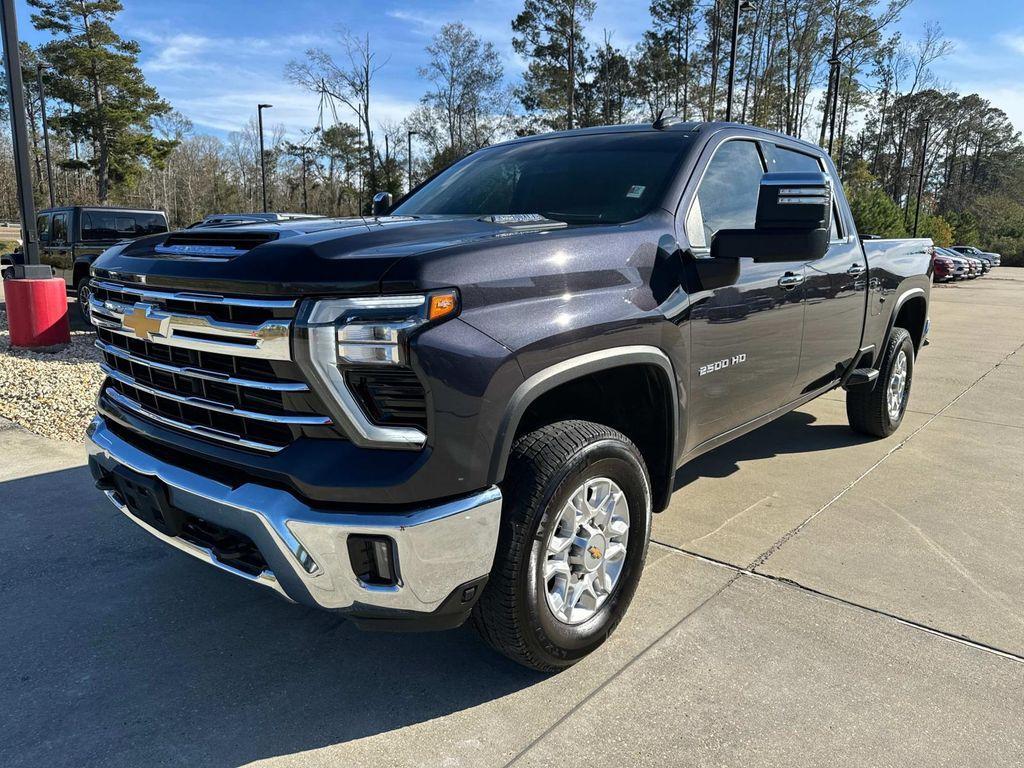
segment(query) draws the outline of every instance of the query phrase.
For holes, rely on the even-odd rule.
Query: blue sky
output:
[[[368,32],[381,60],[388,60],[378,77],[374,102],[377,118],[401,119],[414,105],[424,89],[415,69],[425,61],[424,47],[443,22],[460,20],[496,46],[505,60],[507,77],[515,81],[524,67],[511,48],[510,21],[522,6],[518,0],[177,0],[124,0],[125,9],[116,25],[119,31],[143,44],[142,67],[148,79],[173,106],[193,120],[198,131],[223,135],[247,122],[259,101],[275,104],[265,119],[293,133],[316,122],[316,98],[290,85],[283,77],[285,64],[311,46],[335,48],[336,28],[342,25],[357,33]],[[943,84],[965,93],[978,92],[1008,113],[1019,131],[1024,128],[1024,4],[1020,0],[914,0],[897,27],[908,41],[916,38],[927,22],[938,22],[956,45],[956,53],[933,67]],[[605,29],[612,31],[614,43],[624,48],[636,43],[649,23],[648,0],[597,0],[597,11],[588,31],[598,40]],[[31,28],[27,3],[17,0],[21,38],[36,44],[45,38]]]

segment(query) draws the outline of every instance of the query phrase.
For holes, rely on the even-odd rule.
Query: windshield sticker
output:
[[[632,185],[626,195],[627,198],[640,198],[644,192],[646,188],[644,185]]]

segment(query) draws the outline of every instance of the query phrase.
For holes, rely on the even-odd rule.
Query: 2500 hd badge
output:
[[[735,355],[730,359],[728,358],[704,365],[699,367],[699,376],[703,376],[710,373],[724,369],[732,365],[737,365],[746,361],[747,356],[746,353]]]

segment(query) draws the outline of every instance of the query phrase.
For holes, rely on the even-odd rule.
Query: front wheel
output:
[[[587,421],[564,421],[545,426],[518,439],[512,450],[502,492],[506,501],[494,565],[487,585],[472,613],[472,623],[489,645],[521,664],[542,671],[556,671],[572,665],[600,646],[622,619],[638,585],[647,552],[651,521],[651,492],[647,469],[637,448],[624,435],[608,427]]]
[[[897,430],[904,416],[909,398],[914,368],[914,347],[912,339],[907,330],[894,326],[885,347],[878,379],[871,390],[852,390],[847,392],[846,404],[849,424],[856,431],[878,437],[887,437]]]
[[[78,311],[81,318],[87,325],[92,326],[92,321],[89,300],[92,293],[89,278],[84,278],[76,284],[76,296]]]

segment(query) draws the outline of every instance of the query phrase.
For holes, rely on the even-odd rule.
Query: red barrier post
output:
[[[61,278],[37,279],[15,279],[4,279],[4,291],[12,346],[27,348],[42,348],[62,345],[70,343],[70,328],[68,314],[68,304],[65,281]]]

